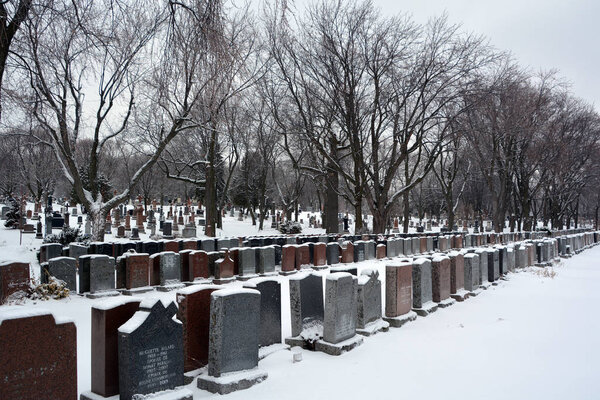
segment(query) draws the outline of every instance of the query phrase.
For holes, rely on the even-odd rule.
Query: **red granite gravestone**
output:
[[[411,311],[412,305],[412,263],[398,263],[400,264],[387,265],[386,270],[385,317],[394,318],[405,314]]]
[[[128,213],[125,218],[125,231],[129,231],[131,230],[131,226],[130,221],[131,221],[131,217]]]
[[[0,368],[0,399],[13,400],[28,399],[46,399],[77,400],[77,360],[76,327],[73,322],[66,322],[56,323],[52,313],[34,309],[28,310],[24,315],[22,310],[5,309],[0,311],[0,353],[1,357]]]
[[[282,248],[282,253],[281,268],[282,272],[290,272],[295,270],[296,248],[296,246],[292,245],[284,245]]]
[[[378,259],[382,259],[386,257],[386,245],[382,244],[378,244],[376,248],[376,258]]]
[[[139,308],[140,300],[133,300],[123,303],[123,300],[113,301],[111,300],[100,306],[93,306],[91,310],[91,353],[92,357],[91,370],[91,391],[105,397],[113,396],[119,394],[118,337],[118,328],[130,319]]]
[[[177,292],[176,298],[179,307],[177,314],[177,318],[182,322],[183,326],[184,368],[186,372],[203,367],[208,364],[209,329],[210,325],[210,309],[211,293],[216,290],[221,289],[221,287],[214,285],[195,285]]]
[[[352,242],[346,242],[344,243],[346,247],[342,247],[341,263],[353,263],[354,261],[354,246]]]
[[[463,236],[459,235],[457,236],[456,237],[456,245],[455,247],[459,249],[463,248]]]
[[[30,277],[30,273],[29,264],[25,263],[19,263],[16,262],[12,263],[8,263],[0,264],[0,305],[5,301],[7,297],[16,292],[21,290],[26,291],[29,289]]]
[[[420,253],[423,254],[427,253],[427,237],[420,237]]]
[[[315,266],[319,266],[326,265],[327,261],[326,256],[326,249],[327,247],[326,243],[315,243],[313,249],[314,253],[313,254],[313,263]]]
[[[125,227],[121,225],[122,226],[118,226],[117,231],[117,237],[119,238],[123,238],[125,235]]]
[[[150,286],[156,286],[160,285],[160,253],[156,253],[149,257],[149,268]]]
[[[489,240],[490,244],[495,244],[496,242],[496,235],[493,233],[492,232],[489,236]]]
[[[239,275],[239,250],[238,248],[234,248],[229,250],[229,254],[231,259],[232,259],[234,267],[234,275]]]
[[[197,250],[197,240],[184,240],[183,245],[183,249],[186,250]]]
[[[150,263],[148,254],[128,254],[126,257],[126,272],[125,287],[128,289],[149,286],[149,267]]]
[[[228,251],[225,251],[225,255],[224,258],[220,259],[215,262],[215,267],[214,278],[216,278],[212,281],[216,284],[220,284],[230,282],[234,275],[234,271],[233,262],[229,256]]]
[[[456,294],[458,290],[464,289],[464,255],[459,253],[458,254],[450,256],[450,269],[451,273],[450,294]]]
[[[303,266],[307,266],[310,265],[310,250],[308,244],[305,244],[297,246],[296,251],[296,262],[295,266],[297,270],[300,270]]]
[[[189,256],[189,265],[190,281],[192,281],[196,278],[203,278],[207,279],[210,277],[210,273],[208,263],[208,256],[207,252],[200,250],[196,251],[192,251]]]
[[[450,297],[450,286],[451,282],[450,271],[450,259],[447,257],[437,257],[432,260],[432,293],[433,301],[438,303],[447,299]]]
[[[176,241],[165,241],[164,244],[164,250],[162,251],[170,251],[178,253],[179,251],[179,243]]]
[[[32,219],[32,210],[27,210],[26,214],[26,218],[28,219]]]
[[[447,249],[447,237],[443,236],[439,236],[438,243],[438,247],[440,251],[446,251]]]

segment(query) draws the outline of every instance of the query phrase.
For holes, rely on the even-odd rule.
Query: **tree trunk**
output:
[[[410,212],[409,201],[409,193],[407,192],[403,194],[403,233],[408,233],[409,227]]]
[[[104,241],[105,230],[106,218],[109,210],[100,209],[102,210],[95,212],[88,211],[88,218],[90,218],[91,226],[91,241],[102,242]]]

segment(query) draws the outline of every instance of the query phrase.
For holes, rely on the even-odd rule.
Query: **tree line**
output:
[[[27,191],[35,200],[62,188],[91,214],[94,239],[102,239],[106,215],[119,204],[140,194],[147,205],[153,199],[197,198],[206,206],[207,234],[222,226],[222,209],[232,205],[243,208],[261,228],[267,211],[279,208],[288,219],[297,218],[301,206],[322,210],[323,226],[330,232],[338,232],[340,211],[353,213],[356,231],[363,231],[365,215],[372,215],[372,231],[383,233],[399,215],[407,232],[410,216],[446,218],[450,229],[459,218],[471,220],[492,219],[496,230],[502,230],[507,219],[512,229],[532,229],[539,220],[556,228],[578,225],[581,218],[598,220],[599,207],[600,119],[593,106],[576,97],[557,71],[532,72],[520,66],[510,54],[493,48],[484,37],[465,31],[442,14],[421,25],[405,15],[386,15],[369,1],[319,0],[299,10],[292,2],[272,0],[255,7],[222,0],[151,1],[147,0],[47,0],[35,1],[5,1],[0,10],[4,23],[0,53],[2,96],[0,166],[4,178],[0,188],[4,197]]]

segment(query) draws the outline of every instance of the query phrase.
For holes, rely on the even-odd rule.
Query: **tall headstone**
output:
[[[209,360],[207,373],[199,376],[197,382],[199,388],[215,393],[226,394],[236,390],[245,389],[266,379],[268,374],[258,369],[258,360],[260,317],[260,294],[257,290],[247,289],[223,289],[211,293],[209,344]]]
[[[465,289],[470,292],[475,292],[479,287],[479,255],[475,253],[469,253],[464,255],[464,277]]]
[[[322,327],[324,311],[323,298],[323,289],[322,276],[314,274],[304,275],[305,276],[291,277],[289,282],[291,318],[292,338],[287,338],[286,343],[293,345],[305,346],[305,342],[313,343],[322,337]]]
[[[84,255],[79,258],[79,293],[85,293],[89,292],[92,296],[96,295],[100,296],[104,294],[109,295],[119,295],[114,291],[115,287],[115,259],[106,255],[95,255]]]
[[[281,326],[281,285],[276,279],[259,279],[250,281],[243,286],[250,289],[255,289],[259,291],[261,295],[260,304],[260,323],[259,346],[268,346],[277,343],[281,343],[281,337],[282,333]]]
[[[357,311],[357,278],[349,273],[340,272],[328,274],[326,278],[325,300],[323,330],[323,339],[316,342],[315,349],[333,355],[339,355],[346,351],[351,350],[364,342],[361,337],[356,335]]]
[[[412,273],[413,287],[413,309],[419,316],[426,316],[437,310],[437,304],[433,302],[432,291],[432,273],[431,260],[423,258],[419,258],[413,261]]]
[[[46,263],[43,263],[41,269],[40,279],[42,283],[49,283],[49,277],[52,276],[66,283],[66,287],[71,291],[76,292],[77,261],[73,258],[69,257],[57,257],[50,260]]]

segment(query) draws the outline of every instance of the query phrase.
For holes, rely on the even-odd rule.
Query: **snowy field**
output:
[[[259,363],[259,367],[267,371],[270,378],[253,388],[227,395],[231,399],[303,399],[424,398],[483,398],[596,399],[600,397],[600,324],[595,307],[600,299],[600,269],[597,261],[600,257],[600,245],[554,266],[555,277],[543,276],[539,268],[509,274],[507,280],[475,297],[399,328],[367,338],[362,346],[338,357],[303,350],[303,362],[292,364],[292,354],[287,349],[273,353]],[[80,393],[90,389],[90,333],[91,306],[108,300],[92,300],[73,295],[70,299],[31,302],[14,307],[48,308],[57,316],[70,318],[76,322],[78,347],[78,389]],[[282,311],[283,337],[290,336],[289,290],[287,277],[277,277],[282,283]],[[356,263],[359,269],[374,268],[380,270],[380,279],[385,280],[385,260]],[[142,296],[162,299],[166,302],[175,300],[175,292],[165,293],[152,292]],[[197,389],[194,381],[189,387],[198,399],[218,396]],[[3,231],[4,250],[11,237],[14,232]],[[28,249],[19,257],[33,262],[32,250]],[[15,257],[15,247],[8,246]],[[241,281],[229,285],[240,286]]]

